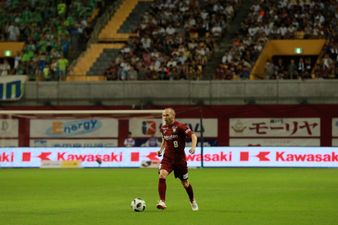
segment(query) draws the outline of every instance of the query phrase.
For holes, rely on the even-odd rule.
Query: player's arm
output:
[[[196,149],[197,142],[197,138],[196,134],[192,133],[191,136],[192,144],[191,145],[191,149],[188,151],[192,154],[194,154]]]
[[[165,148],[165,142],[163,137],[162,140],[160,147],[160,150],[157,152],[158,156],[162,156],[162,154]]]

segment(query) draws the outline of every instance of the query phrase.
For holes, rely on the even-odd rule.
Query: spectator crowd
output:
[[[144,14],[136,31],[136,37],[131,38],[127,44],[105,72],[106,75],[109,80],[176,80],[181,79],[198,80],[202,78],[203,70],[208,60],[211,56],[219,39],[223,36],[226,31],[228,24],[235,15],[235,11],[239,4],[239,0],[157,0],[152,4],[149,11]]]
[[[240,0],[156,0],[150,5],[150,10],[143,15],[135,33],[106,70],[105,74],[108,80],[201,80],[208,60],[212,57],[220,41],[227,31],[227,27],[234,17],[237,9],[245,2]],[[327,41],[318,59],[309,56],[288,58],[282,57],[266,61],[264,74],[260,75],[262,79],[317,79],[338,78],[338,58],[337,35],[338,7],[337,0],[282,0],[278,1],[256,0],[251,7],[248,15],[242,23],[236,37],[224,54],[213,75],[213,79],[226,80],[248,79],[255,63],[268,40],[277,39],[326,39]],[[40,0],[30,0],[24,1],[14,0],[0,1],[0,41],[19,41],[26,42],[23,50],[16,54],[13,63],[6,60],[0,61],[0,76],[11,74],[28,74],[31,80],[61,80],[65,79],[69,62],[69,53],[73,45],[72,38],[78,35],[87,36],[93,25],[88,20],[102,0],[54,0],[50,1]]]
[[[88,19],[96,7],[99,0],[64,0],[66,1],[58,0],[49,1],[41,0],[29,0],[25,1],[13,0],[1,1],[2,5],[0,9],[0,41],[20,41],[25,43],[23,50],[16,54],[13,65],[9,70],[7,65],[6,71],[1,74],[28,74],[31,80],[39,79],[40,80],[59,80],[65,78],[69,62],[68,57],[72,42],[72,36],[84,34],[90,26]],[[7,60],[4,61],[0,68],[5,64]]]
[[[320,1],[310,0],[282,0],[278,1],[258,0],[251,6],[249,14],[245,21],[241,24],[241,28],[237,38],[233,40],[232,46],[225,52],[221,63],[216,70],[214,79],[249,79],[249,75],[258,57],[262,51],[266,42],[272,39],[327,39],[331,42],[327,45],[323,58],[319,64],[310,61],[309,57],[296,60],[290,58],[284,67],[272,61],[268,61],[265,66],[266,70],[262,77],[265,79],[296,79],[319,78],[337,78],[337,37],[338,18],[337,9],[338,5],[336,0],[324,0]],[[315,74],[309,74],[315,65]]]

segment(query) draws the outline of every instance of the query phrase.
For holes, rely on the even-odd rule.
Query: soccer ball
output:
[[[136,212],[143,212],[145,210],[146,206],[146,204],[144,200],[140,198],[136,198],[132,200],[131,205],[131,209]]]

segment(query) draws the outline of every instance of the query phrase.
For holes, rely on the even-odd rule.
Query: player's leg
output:
[[[168,175],[169,174],[167,170],[163,169],[161,169],[159,175],[158,187],[158,191],[160,199],[160,201],[161,201],[165,202],[166,192],[166,178]]]
[[[159,169],[159,174],[158,187],[158,191],[160,199],[158,204],[155,206],[159,209],[165,209],[166,207],[165,201],[166,199],[166,179],[171,170],[170,164],[167,164],[162,162]]]
[[[194,194],[192,186],[189,181],[188,179],[181,179],[181,182],[187,193],[188,194],[191,205],[193,211],[198,211],[198,205],[194,197]]]
[[[181,182],[187,193],[189,197],[190,202],[192,202],[194,199],[194,195],[193,191],[192,186],[189,181],[188,179],[184,179],[186,180],[181,180]]]
[[[185,162],[184,164],[176,166],[174,170],[174,175],[180,179],[182,184],[186,191],[189,197],[189,202],[190,200],[191,206],[193,211],[198,211],[198,206],[196,201],[194,197],[194,194],[192,186],[189,181],[188,178],[188,170],[187,165]]]

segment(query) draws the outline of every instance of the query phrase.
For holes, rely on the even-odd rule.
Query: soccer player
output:
[[[163,124],[160,130],[162,134],[162,141],[158,155],[161,156],[164,152],[163,158],[160,165],[159,172],[158,190],[159,194],[160,200],[157,205],[157,209],[165,209],[166,207],[165,201],[166,193],[166,179],[169,174],[174,171],[175,178],[179,178],[189,197],[190,203],[193,211],[198,211],[198,206],[196,201],[194,197],[193,189],[188,179],[188,170],[185,152],[185,141],[186,137],[190,137],[192,140],[192,145],[189,152],[194,155],[197,142],[197,137],[191,130],[188,126],[175,120],[175,111],[171,108],[167,108],[163,110],[162,116]]]

